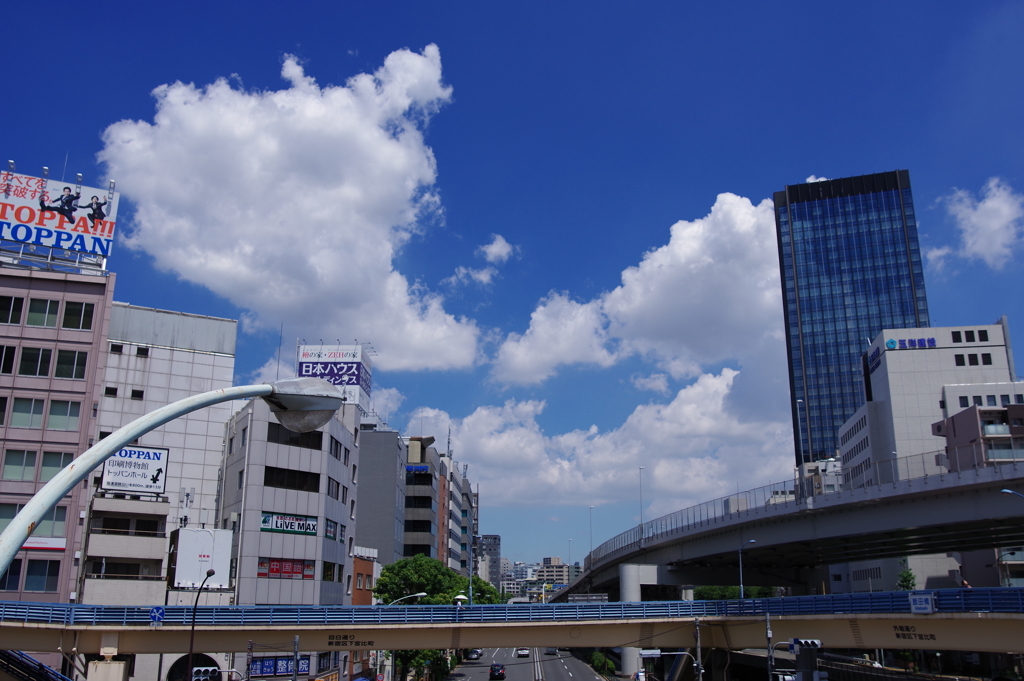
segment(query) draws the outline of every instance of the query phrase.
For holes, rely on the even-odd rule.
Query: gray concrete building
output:
[[[361,486],[365,492],[360,502],[358,522],[356,528],[356,545],[377,550],[377,561],[382,565],[389,565],[404,558],[405,535],[406,465],[408,454],[407,444],[396,430],[391,429],[377,419],[364,419],[360,430]]]

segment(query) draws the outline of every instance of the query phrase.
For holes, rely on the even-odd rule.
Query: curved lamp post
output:
[[[1024,498],[1024,494],[1022,494],[1013,490],[1009,489],[1002,489],[1001,492],[1003,494],[1016,495],[1016,496]]]
[[[744,597],[743,575],[742,558],[742,551],[744,547],[756,542],[755,538],[741,544],[738,550],[739,562],[739,575],[740,597],[741,601]]]
[[[309,432],[325,425],[342,404],[342,392],[335,386],[321,379],[311,378],[293,378],[265,384],[234,387],[203,393],[172,403],[147,414],[121,428],[94,445],[59,472],[37,493],[30,499],[0,535],[0,575],[5,572],[13,559],[46,514],[72,489],[108,458],[139,437],[176,418],[205,407],[232,400],[263,397],[282,426],[296,432]]]
[[[427,596],[427,592],[418,592],[420,593],[411,594],[400,598],[387,604],[389,606],[399,602],[406,599]]]
[[[194,674],[193,659],[194,638],[196,619],[196,613],[198,605],[198,601],[202,591],[208,579],[216,574],[213,568],[207,570],[206,575],[198,590],[192,612],[190,639],[187,669],[188,667],[188,673],[185,681],[191,681]]]

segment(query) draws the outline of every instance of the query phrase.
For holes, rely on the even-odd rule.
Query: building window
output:
[[[0,323],[5,324],[20,324],[24,298],[5,296],[0,296]]]
[[[357,484],[357,465],[353,464],[351,469],[352,473],[351,477],[352,479],[352,483],[353,485]]]
[[[52,537],[63,537],[65,533],[67,506],[58,506],[43,516],[34,532],[34,535]]]
[[[362,590],[363,588],[363,576],[362,572],[357,574],[356,585],[356,589],[358,590]]]
[[[346,588],[346,594],[351,596],[352,590],[352,575],[347,575],[345,580]]]
[[[230,456],[233,452],[233,442],[234,440],[232,436],[231,438],[229,438],[227,450],[227,451]]]
[[[347,486],[342,486],[341,491],[340,500],[342,504],[348,503],[348,497],[349,491]],[[333,497],[337,499],[339,497]]]
[[[29,310],[26,319],[26,324],[30,326],[51,327],[56,327],[59,307],[59,301],[55,300],[35,299],[30,299]]]
[[[81,402],[76,402],[57,400],[53,400],[50,404],[49,417],[47,421],[47,430],[77,431],[79,427]]]
[[[965,356],[962,354],[956,354],[954,357],[956,367],[957,366],[965,366]]]
[[[960,331],[952,331],[952,343],[962,343],[962,335]]]
[[[25,582],[25,591],[48,592],[56,592],[58,588],[60,561],[54,560],[28,560]]]
[[[43,452],[39,480],[45,482],[50,480],[61,470],[71,463],[74,458],[74,454],[70,452]]]
[[[30,481],[35,479],[35,473],[36,453],[24,450],[6,450],[2,478],[5,480]]]
[[[336,566],[334,562],[323,561],[322,572],[322,581],[332,582],[336,581]]]
[[[1024,394],[1015,394],[1015,403],[1018,404],[1024,404]]]
[[[11,427],[34,428],[41,429],[43,416],[44,400],[40,399],[19,398],[15,398],[14,401],[10,423]]]
[[[0,346],[0,373],[5,374],[12,374],[16,351],[16,346]]]
[[[22,559],[15,559],[10,562],[9,569],[0,576],[0,591],[19,591],[22,562]]]
[[[6,414],[8,398],[6,397],[0,397],[0,426],[5,425],[6,421]]]
[[[356,501],[353,499],[350,503],[350,519],[355,521],[356,515]]]
[[[969,366],[977,366],[979,362],[978,361],[978,354],[969,354],[967,357]]]
[[[244,484],[244,470],[239,470],[237,477],[237,489],[242,489]]]
[[[85,352],[66,350],[58,350],[56,367],[55,368],[55,378],[61,378],[84,379],[87,359],[87,353]]]
[[[990,353],[981,353],[981,359],[982,365],[992,365],[992,358]]]
[[[247,428],[243,428],[241,432],[241,437],[240,446],[244,448],[246,446],[247,442]]]
[[[1002,395],[1000,396],[1000,400],[1001,406],[1006,406],[1010,405],[1010,395],[1006,394],[1008,395]]]
[[[328,496],[334,499],[339,499],[340,489],[340,483],[332,478],[328,477],[327,490]]]
[[[52,350],[48,349],[34,348],[23,347],[19,367],[19,375],[30,376],[48,376]]]
[[[333,540],[337,540],[338,523],[329,519],[325,519],[325,537]]]
[[[347,528],[344,524],[339,524],[338,529],[338,540],[342,542],[346,541],[346,532]]]
[[[277,423],[273,422],[269,422],[267,432],[267,441],[273,443],[305,448],[321,451],[323,434],[321,431],[313,431],[306,433],[298,433],[291,431]]]
[[[23,507],[23,504],[7,503],[0,503],[0,532],[4,531],[10,522]]]
[[[995,395],[987,395],[986,398],[987,406],[997,406],[996,397]]]
[[[319,493],[319,481],[320,475],[316,473],[266,466],[264,470],[264,486],[285,489],[308,492]]]
[[[979,342],[988,342],[989,340],[988,334],[987,330],[978,330],[978,338]]]
[[[331,435],[330,438],[329,452],[332,457],[340,461],[341,459],[341,454],[343,447],[339,441]]]
[[[110,354],[123,354],[123,344],[110,344]]]
[[[959,403],[961,408],[965,408],[969,407],[969,400],[967,396],[960,396],[959,399]]]
[[[976,395],[972,397],[973,405],[978,406],[983,406],[983,403],[982,398],[980,395]]]
[[[104,396],[117,397],[118,393],[118,388],[115,386],[106,386],[104,390]]]
[[[350,451],[346,446],[343,451],[343,461],[342,461],[345,466],[349,465],[350,457]]]
[[[62,324],[62,328],[68,329],[87,330],[91,330],[94,306],[92,303],[88,303],[68,301],[65,304],[65,310]]]
[[[137,389],[131,389],[131,400],[144,400],[144,391]]]
[[[137,347],[136,354],[137,357],[148,358],[149,356],[149,347]]]
[[[966,330],[964,333],[966,342],[975,342],[975,334],[973,330]]]

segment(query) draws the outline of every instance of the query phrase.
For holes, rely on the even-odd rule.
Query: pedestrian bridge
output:
[[[1024,499],[998,493],[1005,487],[1024,492],[1024,460],[979,460],[974,467],[951,471],[936,464],[936,452],[884,462],[886,468],[872,472],[876,485],[808,494],[793,480],[723,497],[650,520],[599,545],[585,560],[583,573],[554,599],[561,600],[571,593],[610,592],[610,600],[636,599],[627,587],[619,599],[619,569],[622,564],[658,565],[657,584],[738,584],[738,547],[744,545],[742,556],[745,582],[752,585],[806,587],[815,566],[872,559],[962,551],[1024,544]]]
[[[286,645],[299,635],[301,650],[372,649],[431,649],[487,647],[600,647],[693,648],[698,628],[702,646],[728,649],[765,648],[767,619],[776,642],[797,638],[817,638],[828,648],[903,648],[1005,652],[1024,652],[1024,589],[997,588],[927,592],[889,592],[744,600],[566,604],[488,605],[457,608],[446,606],[246,606],[200,607],[195,610],[195,652],[243,652],[249,642],[265,645]],[[179,653],[188,651],[193,608],[166,606],[161,626],[153,626],[150,606],[102,606],[0,602],[0,648],[33,651],[77,650],[78,654]],[[912,614],[911,595],[930,597],[931,614]]]

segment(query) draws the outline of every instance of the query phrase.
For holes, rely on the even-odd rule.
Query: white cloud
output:
[[[477,249],[478,253],[482,254],[486,261],[493,264],[504,264],[516,249],[500,235],[493,234],[491,243],[481,246]]]
[[[288,86],[281,90],[243,91],[223,79],[202,88],[178,82],[156,88],[157,111],[153,121],[122,121],[107,128],[100,157],[124,194],[137,208],[125,245],[152,254],[158,267],[206,287],[252,313],[247,327],[276,328],[284,320],[286,336],[369,338],[375,343],[381,369],[441,369],[470,366],[478,360],[478,329],[473,321],[447,314],[440,296],[410,282],[392,266],[397,250],[428,221],[442,218],[435,182],[435,159],[422,134],[430,116],[451,99],[451,89],[442,83],[439,49],[429,44],[420,55],[404,49],[390,54],[376,73],[355,75],[342,86],[319,87],[294,57],[286,57],[281,72]]]
[[[760,361],[764,342],[777,352],[772,371],[784,370],[781,298],[773,208],[769,199],[755,206],[746,198],[721,193],[708,216],[692,221],[681,221],[672,226],[669,243],[645,254],[640,264],[623,271],[621,285],[591,301],[578,303],[561,294],[551,294],[539,303],[524,334],[510,333],[499,349],[492,372],[495,379],[509,383],[525,384],[541,382],[555,373],[559,365],[583,363],[606,367],[625,357],[638,353],[657,362],[660,368],[678,380],[698,376],[704,365],[756,357]]]
[[[489,266],[480,269],[476,269],[459,266],[456,270],[455,274],[443,280],[443,283],[453,285],[472,281],[485,286],[491,284],[498,273],[496,268]]]
[[[930,248],[925,251],[925,258],[928,266],[938,272],[944,271],[948,257],[953,254],[953,248],[946,246],[944,247]]]
[[[531,315],[530,327],[525,334],[510,333],[498,350],[493,373],[494,379],[506,383],[527,384],[538,383],[554,374],[557,366],[563,364],[592,364],[605,367],[615,364],[616,354],[608,349],[609,339],[606,331],[607,321],[601,311],[599,302],[581,303],[571,300],[566,294],[553,292],[538,305]]]
[[[390,419],[391,415],[397,412],[406,399],[404,395],[397,389],[393,388],[385,388],[375,387],[373,391],[371,406],[374,411],[386,422]]]
[[[648,390],[664,394],[668,393],[668,375],[661,373],[656,373],[648,376],[633,376],[631,379],[632,384],[638,389],[643,390]]]
[[[820,182],[829,181],[829,178],[823,177],[818,177],[812,174],[812,175],[806,178],[805,183],[813,183]]]
[[[507,506],[555,502],[573,505],[603,504],[630,498],[635,490],[623,486],[622,473],[643,465],[651,475],[645,478],[645,488],[658,503],[651,508],[655,512],[666,512],[733,492],[737,483],[744,489],[786,477],[791,468],[792,436],[788,422],[741,422],[729,413],[726,401],[738,373],[728,368],[717,374],[703,374],[666,404],[639,405],[620,428],[600,434],[596,427],[548,437],[536,422],[546,405],[540,401],[508,401],[502,406],[480,407],[463,419],[452,419],[437,410],[419,410],[410,420],[406,433],[445,433],[450,422],[456,460],[470,464],[471,477],[480,487],[488,505]]]
[[[967,190],[955,189],[945,200],[948,213],[953,217],[960,232],[961,243],[959,252],[963,257],[981,260],[992,269],[1001,270],[1012,257],[1014,248],[1019,245],[1024,217],[1024,195],[1014,192],[1012,188],[994,176],[984,185],[982,198],[979,202]]]

